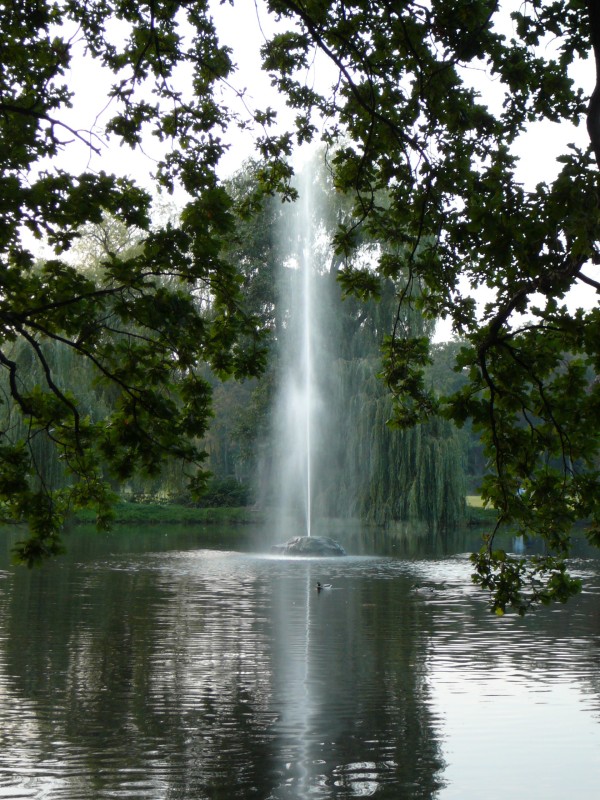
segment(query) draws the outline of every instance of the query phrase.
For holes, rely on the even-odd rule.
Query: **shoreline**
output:
[[[113,525],[134,524],[199,524],[210,525],[224,524],[241,525],[266,524],[272,517],[268,509],[251,506],[235,507],[197,507],[172,504],[118,502],[114,508]],[[463,527],[481,526],[495,522],[496,514],[494,509],[478,507],[467,505]],[[96,516],[93,510],[78,511],[69,519],[69,524],[74,526],[95,524]],[[390,528],[397,524],[405,525],[410,523],[400,521],[388,523]],[[352,520],[341,520],[342,524],[348,524]]]

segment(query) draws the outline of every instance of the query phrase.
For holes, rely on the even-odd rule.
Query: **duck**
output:
[[[332,589],[332,585],[330,584],[322,584],[318,581],[316,587],[318,593],[324,590],[328,590]]]
[[[413,584],[411,587],[411,591],[415,593],[426,595],[433,595],[436,593],[445,589],[445,583],[442,583],[438,585],[429,585]]]
[[[411,587],[411,591],[415,593],[422,594],[432,594],[434,590],[433,586],[427,585],[413,584]]]

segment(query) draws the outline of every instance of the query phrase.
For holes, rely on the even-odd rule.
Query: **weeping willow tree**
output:
[[[9,378],[6,373],[0,373],[0,389],[2,400],[0,407],[0,426],[3,432],[3,438],[13,446],[25,442],[30,454],[32,463],[34,467],[32,479],[39,489],[40,485],[49,486],[51,490],[64,487],[65,483],[64,471],[54,447],[50,443],[47,437],[35,436],[28,436],[30,426],[18,412],[10,393]],[[30,348],[23,347],[22,342],[18,341],[11,347],[10,358],[14,361],[19,362],[24,372],[29,375],[33,375],[35,367],[33,354]]]
[[[37,388],[45,381],[47,372],[51,372],[53,384],[68,403],[76,387],[79,393],[79,414],[93,423],[94,419],[102,418],[114,403],[109,390],[95,385],[92,365],[77,356],[70,347],[57,341],[40,339],[36,344],[36,350],[22,338],[17,338],[7,349],[7,355],[18,367],[18,388],[21,395],[33,395],[41,390]],[[19,413],[18,405],[11,393],[10,376],[5,371],[0,373],[0,390],[2,401],[0,408],[0,424],[4,441],[27,452],[33,467],[32,481],[36,488],[53,492],[70,486],[73,481],[66,454],[60,445],[59,438],[53,436],[53,430],[38,430],[32,422]]]
[[[328,438],[321,443],[318,491],[315,498],[315,511],[322,516],[361,519],[382,526],[396,520],[424,524],[432,531],[456,527],[464,518],[465,496],[464,462],[465,458],[465,436],[447,421],[437,418],[410,429],[401,429],[392,425],[394,404],[392,395],[381,378],[382,362],[380,347],[393,322],[389,307],[397,290],[389,283],[379,303],[360,304],[361,315],[357,318],[352,302],[344,303],[332,291],[331,302],[337,309],[334,315],[345,336],[338,341],[338,354],[328,367],[328,379],[323,389],[330,412]],[[415,327],[423,324],[416,314],[413,319],[405,322]]]
[[[316,499],[324,516],[357,517],[376,524],[386,524],[393,520],[423,523],[435,530],[457,526],[464,516],[463,447],[458,433],[446,421],[436,420],[408,431],[397,430],[389,425],[394,402],[377,376],[377,364],[371,358],[337,362],[334,372],[338,389],[338,403],[346,408],[338,433],[339,440],[335,461],[327,472],[331,479]]]

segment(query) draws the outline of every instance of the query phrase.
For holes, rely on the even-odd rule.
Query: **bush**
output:
[[[241,483],[234,478],[226,478],[216,479],[209,481],[206,491],[194,505],[201,508],[205,508],[226,507],[233,508],[251,505],[254,501],[250,488],[245,484]]]

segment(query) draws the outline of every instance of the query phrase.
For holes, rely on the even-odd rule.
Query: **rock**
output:
[[[346,552],[336,541],[328,537],[314,536],[296,536],[284,543],[273,545],[271,549],[272,551],[282,555],[315,556],[345,556]]]

